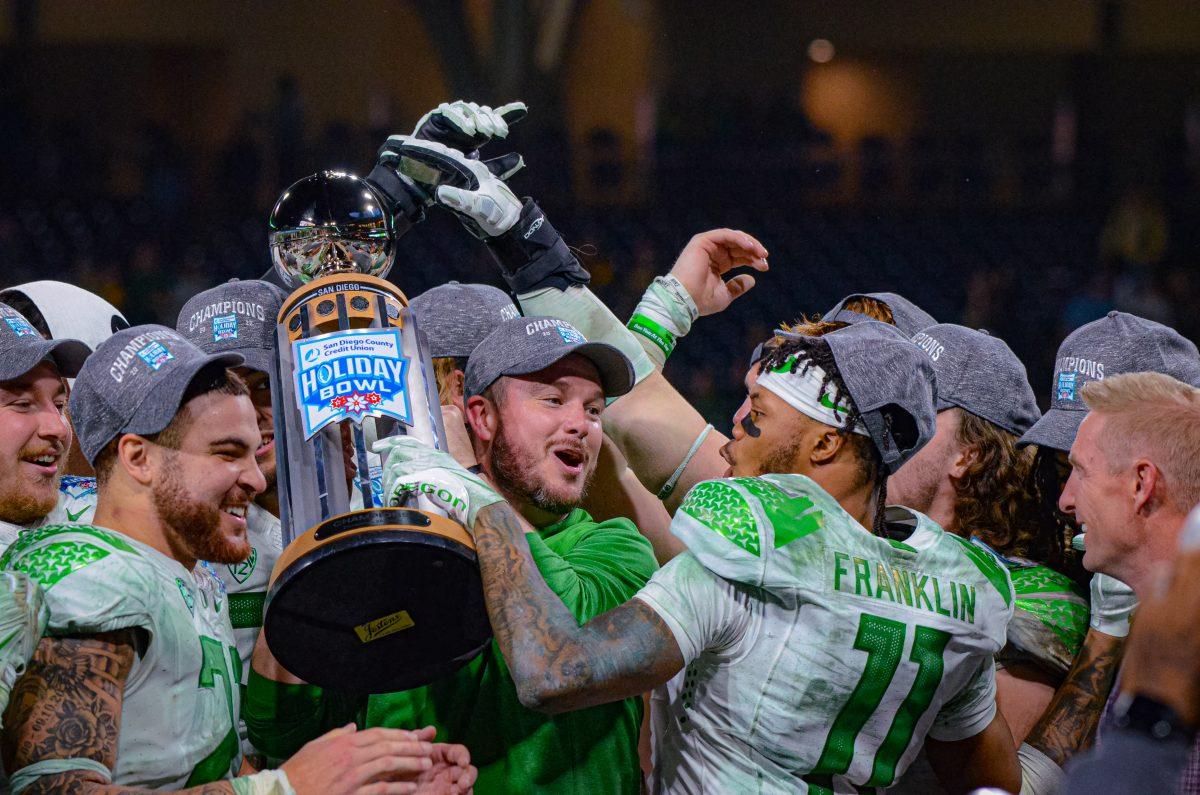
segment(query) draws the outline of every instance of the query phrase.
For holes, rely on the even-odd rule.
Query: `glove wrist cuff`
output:
[[[519,220],[508,232],[485,241],[489,250],[499,265],[503,276],[513,292],[519,294],[550,286],[563,289],[573,284],[588,284],[591,276],[578,262],[560,235],[533,200],[525,198]]]
[[[670,275],[656,277],[644,294],[627,325],[628,329],[651,343],[643,346],[650,357],[660,369],[675,348],[678,340],[688,333],[699,312],[688,291],[676,277]]]
[[[386,209],[392,217],[397,239],[413,225],[424,219],[423,205],[427,202],[427,197],[421,195],[420,189],[389,166],[381,163],[376,165],[366,177],[366,181],[379,193],[386,204]]]

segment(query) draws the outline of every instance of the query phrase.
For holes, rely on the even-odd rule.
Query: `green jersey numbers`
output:
[[[844,774],[849,768],[856,738],[869,717],[877,710],[900,665],[908,627],[901,622],[863,613],[853,648],[867,654],[864,672],[834,723],[815,767],[806,778],[814,795],[827,795],[832,792],[828,782],[832,774]],[[950,637],[949,633],[926,626],[916,626],[909,660],[919,667],[908,694],[897,711],[890,729],[877,751],[867,786],[887,786],[894,782],[898,759],[911,742],[918,720],[929,708],[942,677],[944,665],[943,652]]]
[[[154,549],[114,531],[87,525],[54,525],[27,531],[0,558],[0,568],[27,572],[44,586],[49,614],[47,634],[92,634],[130,628],[143,630],[149,642],[136,658],[124,685],[113,784],[158,789],[177,789],[232,777],[240,767],[241,753],[235,728],[241,700],[240,687],[241,666],[230,623],[228,599],[211,566],[201,562],[191,571]]]
[[[708,481],[688,495],[672,521],[672,531],[689,549],[662,568],[638,595],[669,626],[686,665],[679,675],[653,693],[654,768],[652,790],[671,793],[853,793],[891,785],[911,763],[927,736],[951,742],[983,731],[995,715],[995,654],[1002,646],[1014,599],[1006,571],[946,533],[923,515],[889,509],[889,537],[874,536],[811,480],[794,474]]]

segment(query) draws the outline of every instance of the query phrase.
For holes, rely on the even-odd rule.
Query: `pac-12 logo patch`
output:
[[[364,416],[389,416],[411,425],[411,410],[406,381],[409,361],[402,353],[401,335],[398,329],[363,329],[331,333],[293,343],[296,394],[306,440],[328,424],[348,418],[360,423]]]
[[[1071,401],[1076,401],[1076,396],[1078,383],[1078,373],[1072,373],[1062,372],[1058,374],[1055,394],[1056,400]]]
[[[214,317],[212,323],[213,341],[218,342],[238,338],[238,318],[236,314],[231,314],[222,316]]]
[[[136,353],[151,368],[156,371],[160,369],[166,362],[174,358],[167,348],[158,342],[150,342]]]

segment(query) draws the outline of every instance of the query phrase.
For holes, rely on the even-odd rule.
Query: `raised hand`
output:
[[[458,100],[450,103],[442,103],[424,115],[414,128],[410,137],[433,141],[456,149],[472,157],[478,157],[477,150],[494,138],[506,139],[511,125],[527,116],[527,106],[522,102],[513,102],[494,108],[463,100]]]
[[[763,273],[769,269],[767,261],[768,252],[760,242],[746,232],[721,228],[694,235],[680,254],[670,272],[684,286],[702,316],[721,312],[737,298],[749,291],[755,285],[755,278],[749,274],[741,274],[725,280],[724,275],[736,267],[748,267]]]

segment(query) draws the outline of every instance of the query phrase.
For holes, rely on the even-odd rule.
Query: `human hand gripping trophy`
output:
[[[265,607],[264,634],[274,656],[289,672],[311,683],[353,693],[387,692],[418,686],[449,673],[473,658],[491,637],[471,534],[429,501],[405,506],[387,506],[380,489],[382,461],[372,448],[388,437],[409,436],[444,451],[445,437],[429,354],[403,292],[385,279],[395,261],[395,238],[421,219],[431,203],[430,184],[403,173],[415,163],[401,163],[387,143],[368,179],[329,170],[300,180],[283,192],[270,216],[270,246],[276,274],[293,292],[279,310],[273,391],[279,470],[280,512],[286,546],[273,572]],[[443,105],[423,118],[410,137],[477,152],[478,147],[525,113],[520,102],[496,110],[462,102]],[[491,165],[511,174],[521,163],[516,156]],[[436,165],[454,169],[455,156]]]

